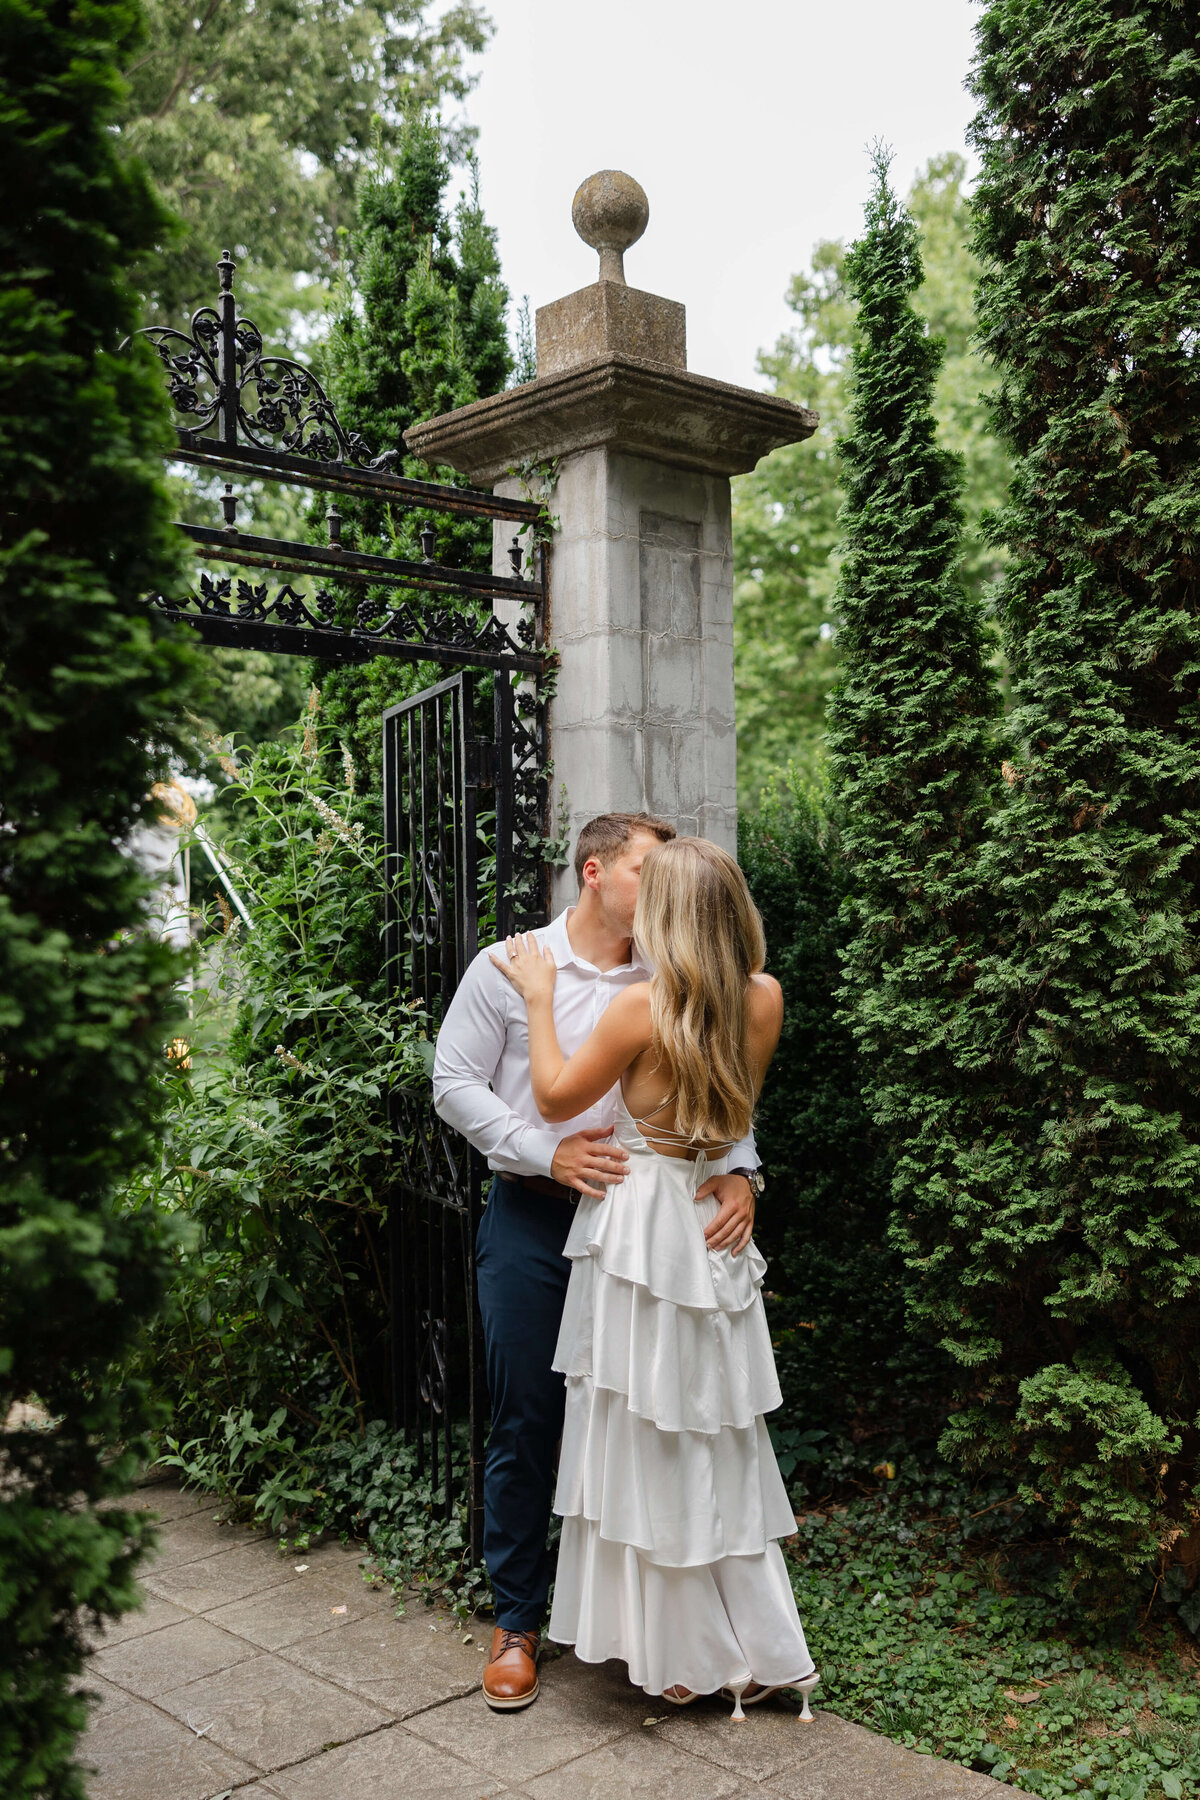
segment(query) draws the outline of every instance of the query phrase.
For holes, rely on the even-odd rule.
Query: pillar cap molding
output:
[[[403,436],[409,452],[430,464],[444,464],[465,474],[476,485],[492,484],[521,462],[547,460],[600,446],[726,477],[750,471],[768,451],[809,438],[818,427],[819,415],[784,398],[611,353],[565,369],[414,425]]]

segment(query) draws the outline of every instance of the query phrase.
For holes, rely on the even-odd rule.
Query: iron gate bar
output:
[[[303,626],[276,625],[186,612],[172,601],[157,608],[169,620],[191,626],[204,642],[217,646],[256,649],[266,652],[311,656],[319,660],[345,664],[360,664],[382,655],[405,661],[461,665],[468,660],[472,666],[495,670],[506,669],[537,674],[545,663],[540,652],[489,651],[486,647],[466,647],[455,643],[443,644],[420,638],[380,639],[355,630],[328,630]]]
[[[370,468],[360,469],[336,460],[321,463],[248,444],[226,447],[219,440],[201,437],[181,426],[176,427],[180,444],[174,456],[178,460],[234,474],[268,478],[292,484],[358,495],[389,496],[413,510],[427,505],[440,512],[459,512],[483,518],[508,519],[528,525],[538,524],[543,509],[537,503],[395,475]]]
[[[412,562],[335,547],[255,537],[230,528],[209,527],[183,523],[177,526],[198,546],[201,559],[262,567],[288,572],[317,573],[358,585],[415,587],[439,593],[460,592],[477,596],[525,600],[539,600],[543,591],[541,583],[531,583],[520,578],[456,569],[430,562]]]

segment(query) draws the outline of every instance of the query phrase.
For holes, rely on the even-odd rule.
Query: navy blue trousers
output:
[[[484,1557],[495,1590],[497,1624],[508,1629],[533,1630],[542,1624],[549,1585],[547,1543],[555,1465],[565,1408],[565,1378],[551,1368],[571,1266],[562,1254],[575,1206],[495,1177],[477,1234],[477,1279],[492,1414],[484,1471]]]

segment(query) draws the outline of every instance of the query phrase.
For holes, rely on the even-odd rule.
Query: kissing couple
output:
[[[724,850],[648,814],[610,813],[583,827],[574,858],[580,898],[545,928],[479,952],[455,994],[438,1036],[434,1069],[435,1109],[486,1157],[494,1175],[477,1238],[477,1276],[491,1407],[484,1482],[484,1549],[498,1620],[482,1684],[493,1710],[519,1710],[538,1697],[537,1658],[550,1578],[546,1538],[552,1503],[563,1525],[548,1636],[592,1664],[619,1658],[646,1693],[681,1706],[721,1690],[734,1702],[733,1718],[783,1686],[808,1694],[818,1684],[778,1541],[796,1527],[762,1415],[782,1403],[760,1290],[766,1266],[752,1239],[755,1200],[762,1187],[750,1118],[783,1024],[781,987],[766,973],[763,927],[739,866]]]

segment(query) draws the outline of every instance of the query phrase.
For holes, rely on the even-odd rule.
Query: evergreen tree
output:
[[[755,1233],[771,1268],[771,1293],[766,1297],[788,1424],[845,1433],[850,1422],[878,1437],[929,1437],[943,1422],[950,1367],[947,1359],[905,1331],[905,1272],[900,1254],[888,1242],[892,1164],[863,1100],[864,1068],[851,1030],[838,1008],[842,958],[851,931],[845,903],[852,878],[836,822],[827,817],[825,796],[793,779],[768,788],[759,807],[739,818],[739,860],[765,924],[771,971],[784,986],[784,1029],[764,1087],[755,1121],[768,1185]]]
[[[982,606],[957,581],[962,459],[939,445],[932,405],[942,350],[910,303],[923,278],[917,228],[888,187],[887,159],[877,151],[865,233],[846,258],[846,279],[858,307],[847,432],[840,445],[844,487],[842,563],[837,596],[841,671],[830,708],[829,751],[852,886],[846,910],[855,932],[843,956],[845,993],[865,1066],[867,1100],[896,1153],[893,1192],[900,1246],[913,1250],[905,1224],[927,1198],[962,1180],[960,1149],[974,1089],[971,1071],[974,967],[986,939],[975,897],[978,848],[987,811],[998,697],[988,665]]]
[[[734,484],[735,644],[738,703],[739,788],[743,802],[754,800],[774,773],[793,760],[809,776],[818,769],[823,755],[826,706],[840,665],[834,601],[838,570],[838,512],[843,496],[836,447],[846,423],[849,360],[854,341],[855,305],[845,275],[846,248],[841,241],[825,240],[815,246],[809,271],[794,277],[787,296],[797,324],[758,360],[774,391],[816,409],[821,422],[814,439],[776,451]],[[988,418],[984,396],[998,381],[973,342],[973,290],[980,266],[970,247],[971,219],[965,158],[947,153],[929,160],[911,185],[904,204],[920,230],[924,279],[914,302],[945,347],[934,390],[934,411],[943,444],[963,454],[965,477],[959,575],[966,592],[980,598],[1001,570],[1002,552],[980,530],[981,516],[1002,503],[1008,479],[1008,457]]]
[[[1194,550],[1200,531],[1200,57],[1194,7],[1183,0],[992,0],[980,18],[975,141],[982,155],[976,246],[987,267],[978,295],[983,343],[1003,375],[994,413],[1017,463],[1001,531],[1012,555],[1000,609],[1016,699],[1008,793],[981,865],[980,901],[995,918],[995,945],[976,979],[975,1054],[987,1077],[960,1145],[974,1178],[927,1185],[913,1221],[913,1252],[924,1272],[921,1307],[950,1338],[983,1397],[961,1414],[948,1441],[967,1458],[1004,1457],[1031,1471],[1027,1486],[1071,1531],[1083,1567],[1142,1566],[1184,1538],[1184,1561],[1195,1565],[1200,1398],[1200,975],[1197,970],[1200,846],[1200,594]]]
[[[105,1374],[157,1304],[167,1267],[152,1215],[117,1215],[112,1190],[152,1149],[152,1084],[179,970],[176,957],[144,929],[144,881],[122,845],[144,807],[191,654],[157,629],[139,597],[181,573],[157,463],[170,434],[157,371],[117,346],[138,323],[125,269],[168,225],[142,174],[118,157],[112,126],[123,97],[117,68],[136,43],[140,15],[128,0],[0,0],[0,159],[7,183],[0,238],[0,1338],[0,1435],[0,1790],[13,1799],[64,1800],[84,1793],[71,1757],[87,1704],[76,1690],[86,1623],[134,1604],[133,1571],[147,1532],[141,1515],[97,1504],[127,1489],[147,1415],[144,1389],[133,1381],[114,1391]]]
[[[360,432],[375,452],[400,451],[399,471],[419,479],[464,486],[464,479],[448,468],[432,469],[404,452],[403,432],[417,422],[502,390],[512,367],[505,322],[508,293],[502,282],[494,232],[482,217],[476,177],[450,220],[444,202],[452,170],[444,135],[437,120],[417,111],[406,121],[398,152],[367,174],[359,193],[359,224],[351,245],[351,282],[333,332],[329,353],[330,390],[344,424]],[[322,688],[322,719],[351,749],[364,789],[376,789],[380,778],[380,716],[383,709],[445,673],[428,665],[408,665],[383,657],[365,665],[313,671]],[[490,569],[492,533],[489,524],[437,514],[428,520],[367,497],[344,500],[343,540],[372,551],[420,560],[419,527],[428,521],[436,527],[435,558],[458,567]]]

